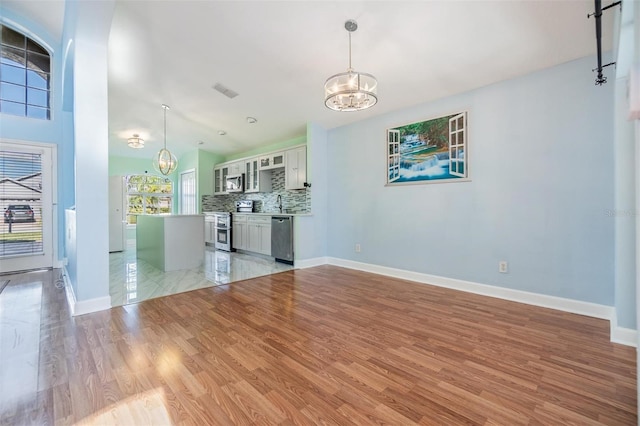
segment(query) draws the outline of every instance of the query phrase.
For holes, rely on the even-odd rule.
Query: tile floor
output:
[[[154,298],[212,286],[223,285],[238,281],[290,270],[292,266],[276,262],[271,259],[239,253],[230,253],[216,250],[212,247],[203,248],[205,255],[204,265],[199,268],[167,272],[162,271],[142,260],[136,258],[135,240],[128,240],[126,251],[110,254],[110,293],[112,306],[121,306]]]

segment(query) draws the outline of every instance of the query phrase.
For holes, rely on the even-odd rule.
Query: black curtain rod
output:
[[[607,82],[607,78],[603,76],[603,68],[616,64],[613,62],[602,66],[602,54],[601,39],[602,35],[601,22],[602,12],[614,6],[621,5],[621,1],[617,1],[603,8],[600,0],[595,0],[595,12],[587,16],[588,17],[595,16],[596,32],[597,56],[597,68],[592,70],[598,72],[595,83],[597,85],[601,85]]]

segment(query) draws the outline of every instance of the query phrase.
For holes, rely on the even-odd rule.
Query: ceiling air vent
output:
[[[221,93],[231,99],[239,95],[238,94],[238,93],[232,90],[227,88],[219,83],[216,83],[213,87],[215,90]]]

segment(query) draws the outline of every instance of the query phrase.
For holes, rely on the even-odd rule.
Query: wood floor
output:
[[[70,319],[63,290],[54,286],[59,271],[14,276],[0,297],[0,424],[172,424],[176,425],[325,424],[457,425],[462,424],[522,425],[598,424],[637,425],[635,348],[609,343],[609,325],[606,321],[329,266],[289,272],[161,298]]]

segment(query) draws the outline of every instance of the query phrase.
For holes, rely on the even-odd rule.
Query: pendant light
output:
[[[169,175],[176,170],[177,166],[177,159],[166,147],[166,111],[171,108],[163,103],[162,107],[164,110],[164,148],[159,151],[153,162],[154,169],[164,175]]]
[[[356,31],[358,27],[356,20],[349,20],[345,22],[345,28],[349,34],[349,66],[346,72],[334,75],[328,78],[325,83],[325,106],[333,110],[340,111],[356,111],[366,109],[371,107],[377,103],[377,80],[372,74],[358,72],[353,69],[351,63],[351,33]]]

